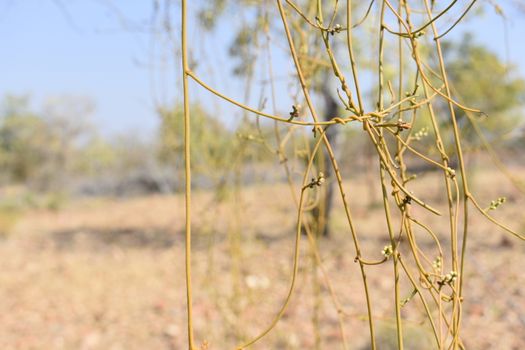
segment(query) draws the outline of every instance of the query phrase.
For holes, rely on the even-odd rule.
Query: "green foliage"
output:
[[[13,201],[11,198],[5,198],[5,193],[2,193],[2,198],[0,202],[0,239],[8,238],[12,231],[22,214],[22,211],[18,202]]]
[[[244,24],[237,33],[233,43],[231,45],[229,51],[230,57],[237,58],[238,62],[233,70],[233,74],[240,76],[252,76],[254,68],[253,65],[257,57],[257,51],[253,49],[258,46],[258,35],[261,33],[257,30],[258,22],[253,25]]]
[[[11,233],[20,216],[19,212],[15,209],[7,208],[0,208],[0,239],[8,238]]]
[[[101,137],[97,136],[92,138],[79,150],[78,155],[75,159],[73,166],[75,173],[80,174],[84,174],[88,176],[92,176],[100,173],[104,171],[115,167],[119,157],[113,145],[112,145],[106,140]]]
[[[198,19],[202,27],[207,30],[211,30],[215,27],[218,16],[223,13],[226,7],[226,0],[214,0],[212,1],[208,1],[206,5],[201,8],[197,16]]]
[[[0,120],[0,161],[4,174],[11,180],[20,181],[24,182],[30,179],[48,159],[48,155],[46,151],[46,146],[50,139],[50,134],[42,118],[34,114],[28,110],[28,98],[21,98],[7,97],[5,101],[4,111]]]
[[[63,98],[48,101],[42,112],[36,113],[30,109],[30,101],[28,97],[18,97],[8,96],[4,99],[0,113],[0,164],[2,168],[2,178],[4,182],[28,184],[40,189],[46,190],[61,187],[71,169],[77,151],[84,136],[89,129],[83,122],[83,117],[91,111],[90,103],[84,104],[80,99]]]
[[[419,326],[419,325],[405,323],[403,327],[403,335],[404,349],[411,350],[431,349],[435,348],[435,343],[433,340],[432,335],[423,325]],[[378,324],[376,344],[377,349],[384,350],[394,350],[398,349],[396,326],[395,322],[381,321]],[[370,345],[363,347],[363,350],[367,350],[370,349]]]
[[[232,144],[233,136],[218,120],[212,117],[199,105],[192,106],[191,123],[191,144],[193,145],[191,150],[192,164],[193,169],[197,172],[212,172],[220,168],[229,163],[231,155],[229,148]],[[160,150],[159,154],[160,160],[166,164],[173,164],[178,168],[182,170],[183,166],[181,154],[183,154],[183,110],[180,105],[170,109],[166,108],[161,108],[157,111],[161,119],[160,132]]]

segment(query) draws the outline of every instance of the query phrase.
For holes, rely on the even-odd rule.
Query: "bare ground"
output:
[[[9,237],[0,242],[0,349],[186,349],[183,223],[183,196],[155,196],[120,201],[107,199],[76,200],[59,211],[37,210],[26,212],[17,222]],[[210,192],[195,193],[193,268],[195,329],[198,344],[207,342],[210,349],[233,349],[240,341],[255,335],[267,326],[283,302],[289,285],[296,213],[286,185],[247,187],[237,207],[217,203]],[[476,213],[471,220],[463,318],[463,341],[467,349],[525,349],[525,275],[524,270],[525,244],[503,233]],[[307,241],[303,236],[297,289],[283,318],[268,336],[251,348],[256,349],[316,349],[342,349],[337,314],[319,269],[315,275]],[[344,309],[344,333],[351,349],[366,349],[368,342],[366,310],[361,279],[350,234],[346,228],[341,206],[337,206],[332,220],[333,236],[319,242],[323,264]],[[381,207],[369,205],[364,181],[359,178],[346,185],[364,254],[368,259],[381,259],[381,250],[388,241]],[[367,269],[379,337],[383,340],[379,349],[390,349],[393,320],[393,292],[392,265],[388,263]],[[525,196],[516,194],[512,186],[493,173],[483,172],[473,179],[481,204],[505,195],[509,201],[494,213],[515,228],[525,230]],[[408,349],[430,349],[433,345],[420,303],[414,297],[403,310]],[[446,207],[435,184],[438,178],[431,174],[414,191],[442,209]],[[415,212],[432,225],[448,250],[447,221],[414,208]],[[424,248],[433,249],[430,240],[422,232],[419,243]],[[410,295],[408,281],[402,277],[403,295]]]

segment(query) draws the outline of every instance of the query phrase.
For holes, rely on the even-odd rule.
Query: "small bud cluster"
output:
[[[289,121],[295,118],[299,117],[299,111],[301,107],[300,105],[294,105],[296,104],[292,105],[292,111],[289,113],[290,115]]]
[[[320,172],[317,178],[312,178],[309,184],[306,185],[305,188],[312,188],[316,186],[321,186],[325,181],[324,173]]]
[[[340,33],[343,29],[343,28],[340,24],[336,24],[333,28],[328,28],[327,31],[329,34],[333,35],[337,33]]]
[[[400,306],[403,307],[416,295],[417,291],[417,289],[414,289],[409,296],[408,296],[402,300],[401,299]]]
[[[439,282],[438,280],[438,284],[442,286],[448,284],[446,285],[450,285],[453,284],[456,280],[458,276],[457,272],[456,271],[452,271],[443,276],[442,278]]]
[[[432,265],[435,271],[436,270],[440,270],[442,266],[442,260],[440,256],[438,256],[432,263]]]
[[[238,139],[243,140],[253,141],[257,139],[256,138],[253,134],[248,133],[244,133],[238,132],[236,135]]]
[[[383,256],[387,258],[388,259],[393,253],[393,249],[392,245],[386,245],[381,252]]]
[[[412,137],[416,140],[420,140],[428,135],[428,128],[426,127],[424,127],[418,131],[415,133],[414,133]]]
[[[498,207],[504,203],[505,203],[506,199],[505,197],[500,197],[496,200],[491,201],[489,208],[489,210],[494,210],[498,208]]]
[[[397,123],[396,123],[398,130],[398,131],[407,130],[411,128],[411,123],[403,121],[402,119],[398,119]]]

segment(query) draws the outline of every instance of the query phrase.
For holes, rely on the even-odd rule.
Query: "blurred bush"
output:
[[[19,209],[15,207],[0,205],[0,239],[8,238],[11,233],[21,214]]]
[[[403,325],[403,339],[404,349],[409,350],[414,350],[431,349],[435,348],[435,341],[430,330],[425,329],[425,325],[410,324],[406,322]],[[382,350],[397,350],[398,348],[396,326],[395,321],[379,321],[377,325],[376,348]],[[372,349],[370,345],[367,345],[361,349],[366,350]]]

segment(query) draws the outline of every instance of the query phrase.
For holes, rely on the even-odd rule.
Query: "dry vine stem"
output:
[[[187,0],[182,0],[182,53],[184,108],[184,142],[186,189],[186,269],[188,344],[190,350],[196,350],[193,331],[191,272],[191,184],[189,78],[216,96],[248,112],[275,122],[276,149],[272,150],[271,143],[263,139],[264,147],[280,156],[297,209],[292,271],[288,291],[282,305],[270,323],[257,335],[239,345],[236,349],[245,349],[264,338],[282,318],[293,295],[297,280],[300,261],[300,242],[302,228],[306,232],[314,261],[321,271],[338,318],[343,348],[348,349],[343,316],[345,312],[323,264],[316,240],[316,226],[309,212],[319,203],[319,193],[315,193],[313,204],[304,204],[314,190],[323,184],[324,176],[313,171],[315,158],[323,156],[322,149],[326,151],[339,191],[362,280],[370,337],[370,348],[377,349],[372,299],[367,278],[367,268],[392,261],[394,286],[393,297],[398,349],[404,349],[402,309],[417,295],[423,309],[437,349],[463,349],[464,345],[460,337],[465,263],[466,258],[470,202],[487,219],[521,240],[525,237],[497,221],[484,210],[470,191],[456,113],[461,109],[476,127],[471,114],[481,112],[460,104],[448,81],[440,39],[456,26],[476,2],[471,2],[444,33],[438,33],[436,24],[457,6],[457,0],[453,0],[441,10],[436,10],[428,0],[413,1],[399,0],[396,7],[388,0],[377,0],[379,15],[377,26],[378,44],[376,109],[368,112],[359,78],[359,63],[354,52],[354,29],[372,20],[370,14],[374,0],[369,3],[365,13],[357,23],[352,23],[353,5],[351,0],[345,1],[345,27],[334,23],[340,16],[339,2],[334,0],[329,22],[324,22],[324,8],[322,0],[312,1],[305,12],[299,3],[285,0],[288,12],[281,0],[276,0],[276,7],[302,94],[300,101],[305,103],[312,120],[303,120],[294,104],[291,117],[279,117],[276,112],[268,35],[268,59],[274,113],[270,114],[229,97],[205,83],[188,65],[187,28]],[[385,247],[382,258],[365,259],[349,205],[349,200],[333,147],[326,134],[328,128],[340,128],[351,122],[360,124],[375,153],[389,246]],[[441,242],[446,238],[423,221],[425,212],[442,215],[440,211],[413,193],[409,187],[414,178],[408,164],[414,157],[441,171],[447,206],[443,221],[448,219],[450,248],[445,250]],[[319,117],[311,96],[311,74],[305,62],[329,69],[343,92],[338,96],[348,115],[324,120]],[[299,189],[295,183],[285,155],[286,144],[297,130],[306,127],[313,128],[315,141],[312,148],[306,139],[308,158]],[[386,92],[384,75],[386,42],[389,37],[397,41],[397,53],[389,55],[390,61],[397,55],[398,78],[396,94],[389,79]],[[419,151],[414,144],[420,137],[413,127],[423,120],[431,126],[435,149],[441,159],[435,160],[429,152]],[[324,48],[315,47],[316,54],[298,54],[297,48],[307,46],[303,38],[306,30],[313,31]],[[343,66],[334,52],[333,42],[338,35],[344,35],[348,61]],[[428,35],[434,50],[435,68],[430,67],[420,45]],[[428,235],[434,244],[433,249],[424,249],[418,245],[418,238],[422,233]],[[401,285],[404,281],[413,291],[407,299],[401,300]],[[447,152],[444,139],[453,139],[454,152]],[[282,138],[278,124],[290,126],[287,134]],[[392,103],[385,107],[384,96],[388,91]],[[445,125],[453,131],[451,137],[445,138]],[[413,3],[418,3],[418,16],[410,8]],[[486,141],[482,140],[494,159],[494,153]],[[451,166],[453,157],[457,163],[457,173]],[[349,81],[344,74],[349,71],[352,77]],[[401,244],[409,252],[401,254]],[[320,341],[318,333],[315,341],[319,348]],[[262,138],[258,118],[257,127]],[[394,22],[398,29],[391,29]],[[290,13],[297,18],[288,18]]]

